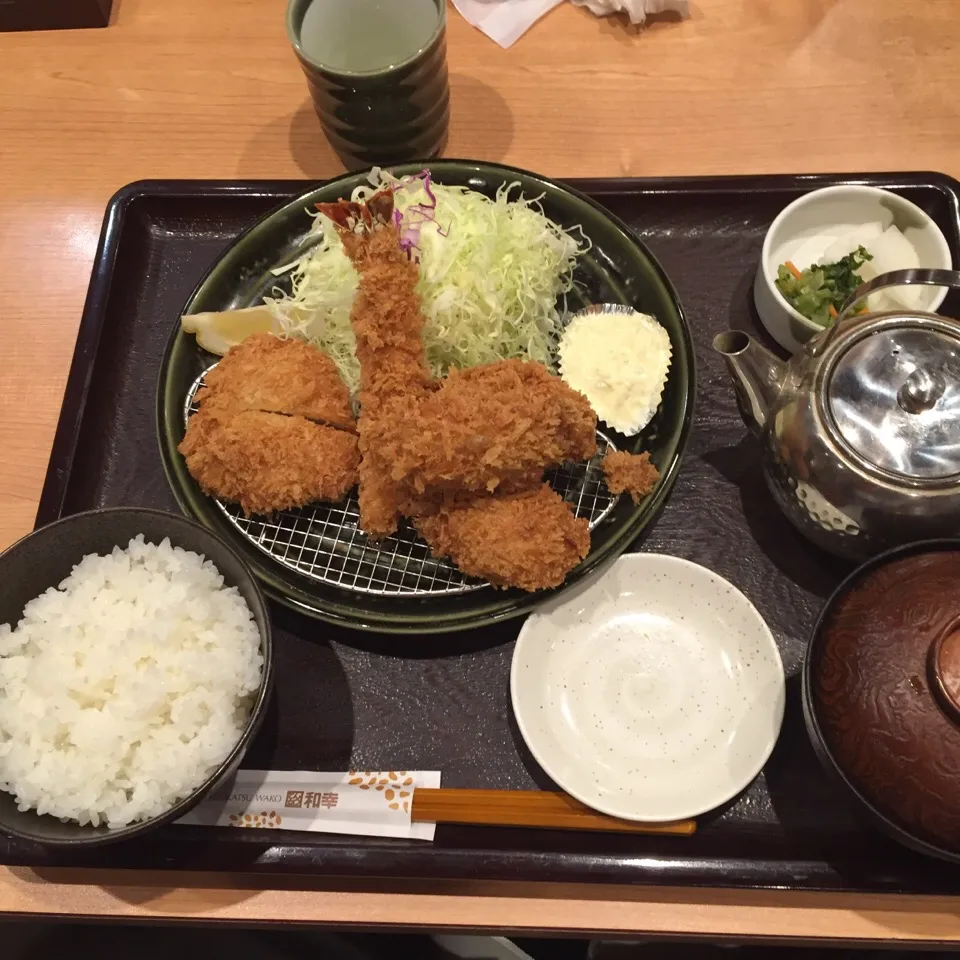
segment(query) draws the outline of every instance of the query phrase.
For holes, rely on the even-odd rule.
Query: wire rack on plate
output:
[[[446,559],[437,559],[406,521],[395,535],[376,541],[368,539],[359,527],[359,505],[354,491],[337,504],[319,503],[269,516],[246,516],[238,505],[219,500],[215,501],[227,519],[247,541],[284,566],[308,578],[359,593],[413,597],[459,594],[489,587],[487,582],[466,576]],[[547,473],[544,479],[573,506],[576,516],[588,518],[591,529],[604,520],[613,509],[618,499],[606,488],[600,464],[604,455],[615,448],[611,440],[598,430],[598,454],[588,462],[569,464]],[[209,369],[190,388],[184,408],[185,421],[197,408],[193,401]]]

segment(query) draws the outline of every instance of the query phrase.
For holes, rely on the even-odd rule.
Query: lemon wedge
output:
[[[221,356],[253,334],[266,332],[276,334],[281,332],[280,324],[265,305],[234,310],[215,312],[206,312],[181,316],[182,330],[196,335],[198,345],[211,353]]]

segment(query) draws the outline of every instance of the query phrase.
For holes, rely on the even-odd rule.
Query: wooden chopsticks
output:
[[[514,826],[659,835],[691,836],[696,832],[696,821],[688,820],[665,823],[641,823],[611,817],[597,812],[562,793],[552,792],[470,789],[417,788],[413,794],[412,821],[497,826]]]

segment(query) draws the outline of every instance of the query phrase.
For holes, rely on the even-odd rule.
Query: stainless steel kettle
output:
[[[835,324],[814,338],[786,363],[781,361],[741,330],[716,336],[713,347],[722,354],[735,385],[741,416],[760,438],[764,470],[769,487],[782,510],[803,534],[832,553],[859,560],[906,541],[960,534],[960,323],[932,313],[904,311],[855,314],[853,309],[872,292],[882,287],[923,284],[960,288],[960,272],[942,270],[906,270],[884,274],[861,286],[845,304]]]

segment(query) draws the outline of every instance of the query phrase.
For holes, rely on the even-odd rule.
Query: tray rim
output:
[[[258,874],[425,877],[437,879],[501,879],[558,882],[599,882],[635,885],[915,894],[957,892],[956,874],[939,871],[937,861],[921,860],[919,867],[867,879],[858,876],[857,862],[794,858],[774,849],[769,857],[705,856],[684,857],[660,849],[646,857],[640,873],[634,859],[611,853],[591,854],[509,849],[500,830],[489,832],[490,843],[482,848],[425,846],[401,841],[357,844],[354,838],[330,838],[318,843],[285,842],[279,837],[245,837],[226,865],[194,864],[186,853],[196,848],[195,828],[180,827],[173,837],[165,832],[162,845],[140,852],[141,861],[154,856],[151,869],[240,869]],[[141,179],[123,186],[108,200],[35,522],[37,528],[61,516],[78,447],[78,437],[111,291],[111,281],[127,216],[138,201],[149,198],[234,197],[289,198],[322,181],[310,179],[251,180]],[[874,173],[834,173],[646,178],[554,178],[598,199],[612,194],[753,193],[816,188],[839,183],[868,184],[890,188],[935,188],[945,196],[960,226],[960,180],[934,171],[883,171]],[[40,847],[9,841],[5,863],[40,867],[69,865]],[[482,850],[484,867],[478,876],[476,856]],[[893,852],[912,859],[914,855],[892,847]],[[85,860],[81,866],[106,866]],[[144,863],[119,863],[132,869]]]

